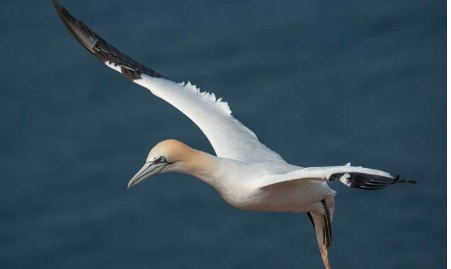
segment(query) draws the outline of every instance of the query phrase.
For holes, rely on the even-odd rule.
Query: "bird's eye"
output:
[[[164,156],[160,156],[158,160],[158,162],[163,163],[161,162],[166,162],[166,158]]]

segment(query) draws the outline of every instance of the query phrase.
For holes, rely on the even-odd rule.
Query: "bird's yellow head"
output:
[[[190,158],[194,150],[185,144],[181,142],[176,140],[170,139],[171,140],[166,140],[159,143],[151,149],[145,164],[134,177],[130,180],[128,184],[128,189],[135,185],[154,175],[162,173],[171,172],[184,172],[180,170],[184,166],[184,162]]]

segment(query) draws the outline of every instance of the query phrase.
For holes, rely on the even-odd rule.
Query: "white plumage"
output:
[[[154,78],[143,74],[141,79],[135,80],[134,82],[149,89],[155,95],[166,101],[178,109],[193,121],[202,131],[206,136],[212,145],[218,157],[228,158],[237,160],[255,162],[263,161],[284,162],[280,156],[259,142],[257,136],[245,126],[231,115],[230,109],[227,103],[221,101],[217,101],[214,94],[202,92],[189,82],[182,87],[183,83],[175,83],[169,80],[158,78]]]

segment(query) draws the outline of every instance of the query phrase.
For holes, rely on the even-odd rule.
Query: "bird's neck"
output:
[[[221,177],[224,173],[224,168],[222,164],[221,160],[222,159],[204,152],[193,149],[190,153],[190,158],[186,161],[182,172],[190,175],[195,177],[216,188],[221,179]]]

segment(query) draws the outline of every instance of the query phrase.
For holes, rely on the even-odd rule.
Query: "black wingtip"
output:
[[[53,4],[57,11],[61,11],[59,10],[63,9],[63,6],[62,8],[56,0],[52,0]]]
[[[56,10],[58,13],[60,18],[76,40],[86,49],[104,63],[110,63],[121,66],[122,71],[127,70],[122,74],[132,81],[141,78],[141,74],[145,74],[152,77],[165,78],[165,77],[128,57],[128,56],[122,53],[104,40],[94,32],[87,27],[84,23],[78,20],[70,14],[68,10],[58,4],[57,0],[52,0]]]
[[[89,29],[88,27],[71,15],[69,11],[63,7],[58,4],[56,0],[52,0],[60,18],[76,40],[84,47],[90,52],[97,56],[93,49],[99,40]]]
[[[414,180],[408,180],[400,179],[399,175],[394,178],[393,177],[389,177],[370,174],[361,173],[355,172],[349,173],[340,173],[334,174],[329,177],[329,181],[334,181],[339,180],[343,175],[348,174],[348,176],[345,183],[348,187],[369,190],[378,190],[394,184],[403,183],[410,183],[415,184],[418,182]]]
[[[397,175],[395,179],[392,184],[399,183],[406,183],[417,184],[417,181],[416,180],[406,179],[400,180],[400,175]]]
[[[416,184],[419,182],[417,180],[405,179],[407,180],[401,180],[397,182],[399,183],[407,183]]]

